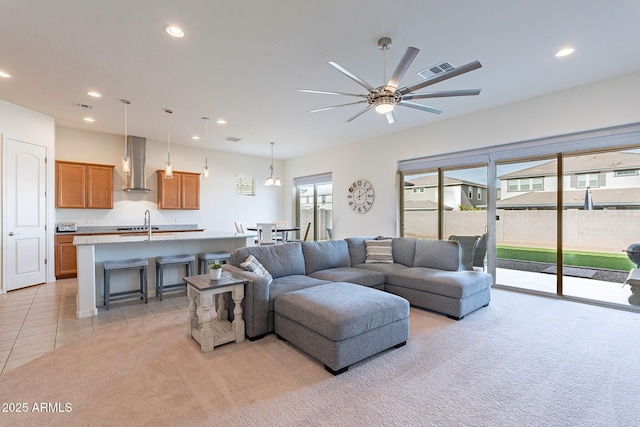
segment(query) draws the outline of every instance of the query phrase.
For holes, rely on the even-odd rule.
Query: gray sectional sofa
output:
[[[317,242],[297,242],[268,246],[253,246],[233,250],[229,264],[223,265],[224,269],[248,279],[243,304],[243,315],[246,326],[246,334],[249,339],[257,339],[274,331],[274,304],[276,299],[284,293],[334,282],[348,282],[393,293],[408,300],[411,305],[444,314],[458,320],[474,310],[489,304],[492,281],[491,275],[478,271],[461,271],[461,248],[457,242],[408,238],[391,238],[392,262],[384,263],[367,263],[366,241],[377,239],[373,237],[355,237],[346,239]],[[254,256],[269,273],[266,277],[257,273],[245,270],[240,266],[250,255]]]

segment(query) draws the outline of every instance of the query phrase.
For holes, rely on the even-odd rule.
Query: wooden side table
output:
[[[233,341],[242,342],[245,338],[245,323],[242,317],[242,310],[241,303],[244,297],[244,287],[246,280],[241,277],[225,271],[219,280],[211,280],[208,274],[184,277],[187,284],[187,294],[189,301],[189,320],[188,325],[189,335],[199,343],[203,352],[210,352],[216,346]],[[234,303],[233,313],[234,317],[233,322],[229,322],[227,311],[223,310],[225,299],[224,294],[230,292]],[[219,308],[217,318],[211,316],[211,308],[214,304],[214,295],[219,295]],[[196,312],[198,308],[203,308],[203,318],[201,323]]]

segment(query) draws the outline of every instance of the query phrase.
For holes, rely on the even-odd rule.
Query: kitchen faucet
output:
[[[144,226],[147,230],[148,238],[149,241],[151,238],[152,230],[150,218],[150,211],[148,210],[146,210],[144,215]]]

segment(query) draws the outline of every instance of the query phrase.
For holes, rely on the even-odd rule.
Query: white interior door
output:
[[[7,291],[46,282],[46,191],[46,147],[14,140],[10,138],[4,138],[3,196],[3,257],[4,287]]]

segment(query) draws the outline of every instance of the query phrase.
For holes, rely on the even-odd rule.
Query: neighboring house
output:
[[[565,208],[584,209],[587,190],[591,193],[593,209],[640,209],[640,154],[627,152],[609,152],[582,156],[566,157],[563,166],[563,204]],[[553,160],[499,176],[500,186],[500,198],[497,202],[498,209],[557,209],[557,161]]]
[[[486,208],[487,198],[487,190],[485,185],[444,176],[444,187],[443,206],[445,210],[459,210],[467,208]],[[438,206],[438,189],[437,182],[438,178],[436,174],[430,174],[405,181],[404,186],[404,210],[437,210]]]

